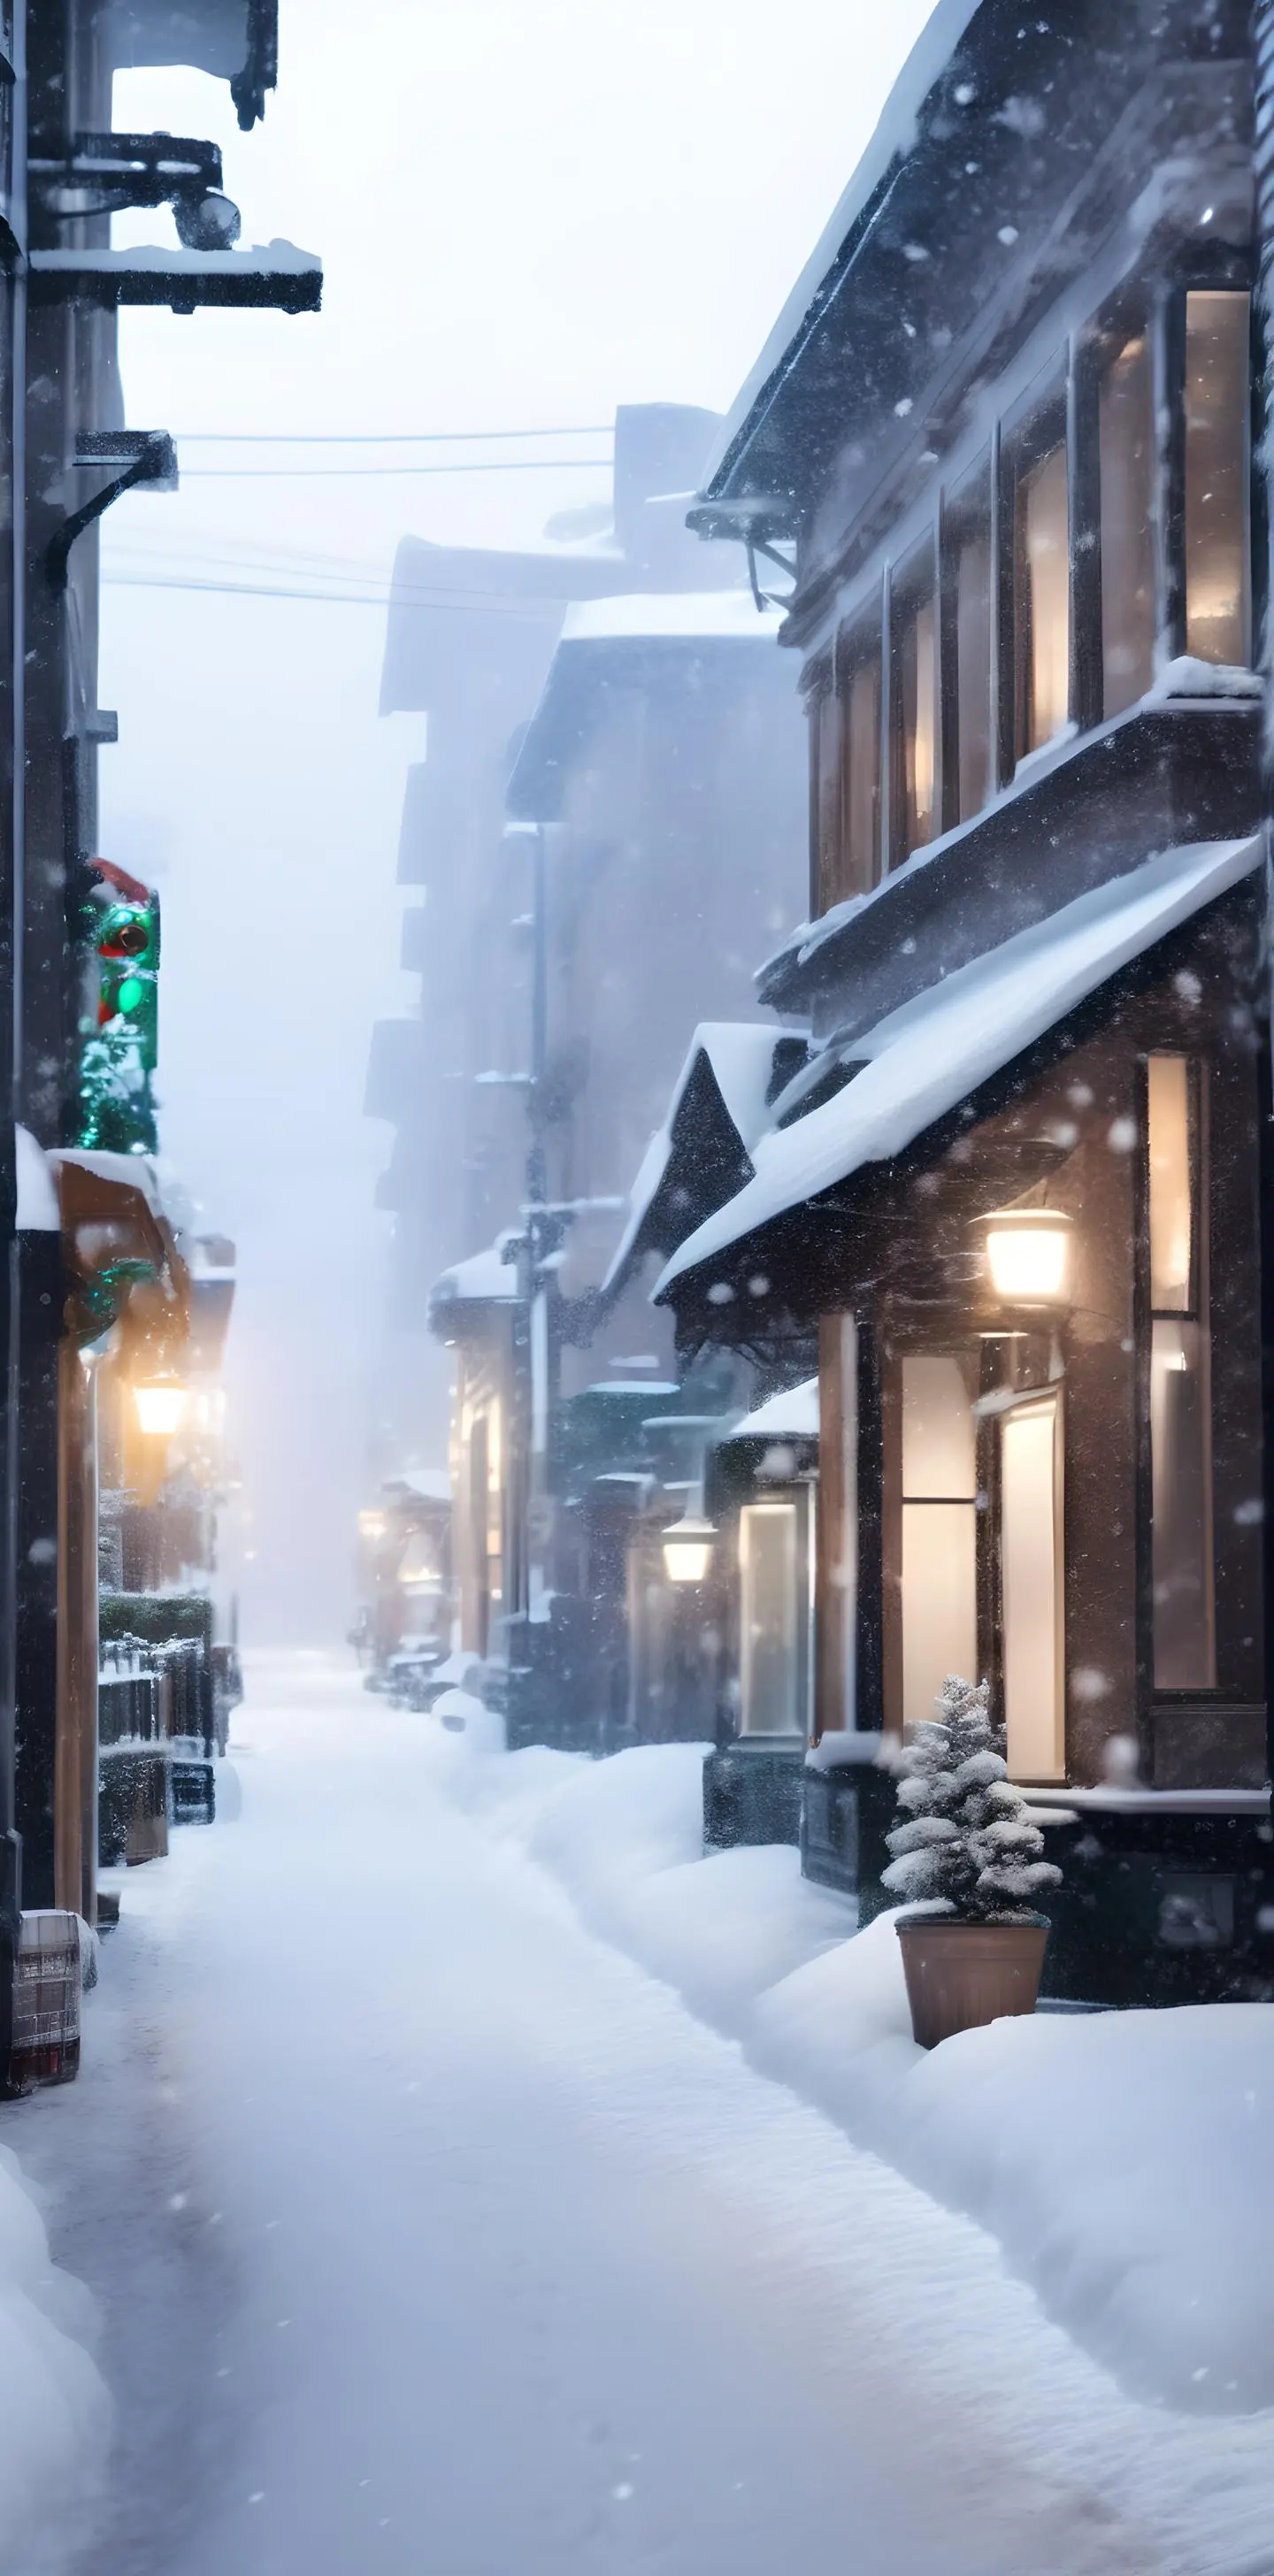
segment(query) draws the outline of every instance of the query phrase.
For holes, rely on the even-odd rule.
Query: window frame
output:
[[[940,536],[936,527],[920,538],[889,570],[889,644],[886,718],[889,758],[887,873],[893,873],[941,833],[943,825],[943,672]],[[931,613],[933,667],[931,676],[932,776],[929,830],[925,837],[908,846],[908,744],[905,726],[902,659],[906,638],[926,601]]]
[[[1075,659],[1077,630],[1075,584],[1077,545],[1073,488],[1074,476],[1073,371],[1068,354],[1053,360],[1001,422],[999,486],[999,686],[1000,690],[999,783],[1011,784],[1024,762],[1046,752],[1075,720]],[[1024,512],[1020,504],[1028,477],[1060,447],[1064,453],[1068,516],[1067,539],[1068,686],[1066,713],[1059,728],[1037,745],[1029,741],[1030,687],[1028,669],[1030,626],[1023,612],[1027,594]]]

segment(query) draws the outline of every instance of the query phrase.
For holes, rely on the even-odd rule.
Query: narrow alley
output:
[[[1098,2378],[997,2266],[993,2249],[758,2075],[661,1986],[583,1932],[553,1882],[457,1808],[434,1771],[438,1727],[367,1699],[350,1667],[305,1656],[259,1664],[232,1750],[243,1810],[211,1834],[187,1833],[162,1869],[130,1872],[87,2019],[82,2081],[21,2105],[8,2131],[48,2208],[55,2255],[95,2290],[118,2423],[112,2502],[81,2576],[363,2576],[489,2576],[656,2566],[673,2576],[767,2576],[796,2559],[872,2576],[1147,2569],[1172,2562],[1027,2446],[1050,2409],[1059,2447]],[[1036,2408],[1008,2435],[1003,2390],[1033,2374]],[[912,2324],[926,2294],[938,2305],[921,2355]]]

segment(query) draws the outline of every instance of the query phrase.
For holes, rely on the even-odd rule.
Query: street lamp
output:
[[[979,1221],[985,1230],[985,1250],[992,1286],[998,1298],[1009,1304],[1054,1308],[1068,1304],[1072,1219],[1060,1211],[1039,1207],[998,1209]]]
[[[718,1534],[715,1525],[706,1519],[687,1513],[663,1531],[662,1542],[666,1574],[671,1582],[681,1584],[700,1584],[705,1580],[709,1569],[713,1543]]]
[[[169,1438],[176,1432],[182,1419],[187,1401],[187,1388],[174,1378],[164,1378],[137,1385],[132,1389],[140,1430],[147,1436]]]

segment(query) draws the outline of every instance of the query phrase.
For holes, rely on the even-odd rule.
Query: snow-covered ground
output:
[[[349,1673],[297,1659],[258,1670],[238,1724],[242,1817],[178,1836],[171,1861],[132,1873],[87,2018],[85,2077],[8,2113],[4,2133],[45,2193],[55,2254],[95,2290],[119,2424],[114,2476],[81,2576],[364,2576],[539,2576],[657,2566],[665,2576],[782,2576],[797,2566],[892,2576],[1267,2576],[1274,2559],[1274,2427],[1268,2417],[1186,2414],[1127,2395],[1005,2266],[989,2233],[843,2134],[859,2098],[810,2103],[815,2027],[880,2068],[880,2101],[914,2080],[892,2026],[861,2046],[844,1962],[869,1960],[876,1935],[846,1944],[844,1911],[795,1879],[786,1852],[696,1857],[693,1750],[628,1756],[596,1769],[542,1753],[507,1757],[367,1698]],[[1066,2085],[1044,2052],[1022,2068],[1053,2118]],[[926,2113],[931,2130],[960,2117],[955,2079]],[[789,2082],[760,2069],[787,2048]]]

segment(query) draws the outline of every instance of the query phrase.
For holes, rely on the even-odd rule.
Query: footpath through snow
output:
[[[295,1660],[258,1669],[241,1725],[242,1820],[179,1836],[170,1862],[131,1874],[87,2020],[85,2078],[15,2109],[8,2132],[46,2195],[55,2249],[96,2293],[118,2425],[112,2484],[76,2576],[511,2576],[619,2576],[657,2564],[663,2576],[771,2576],[832,2563],[853,2576],[1262,2576],[1274,2566],[1274,2428],[1268,2416],[1189,2413],[1127,2395],[1004,2265],[987,2230],[895,2170],[905,2090],[918,2078],[922,2137],[955,2123],[972,2180],[958,2190],[934,2161],[933,2185],[990,2218],[985,2141],[938,2058],[916,2066],[889,2001],[883,1940],[845,1940],[844,1909],[801,1883],[784,1851],[697,1858],[698,1756],[679,1747],[591,1766],[546,1753],[503,1756],[489,1739],[377,1706],[346,1670]],[[1006,2100],[1006,2204],[1039,2083],[1066,2092],[1045,2031],[1043,2073],[971,2068]],[[875,2121],[891,2162],[846,2139]],[[1045,2142],[1064,2179],[1065,2138]]]

